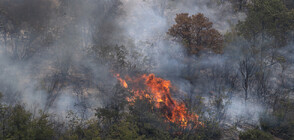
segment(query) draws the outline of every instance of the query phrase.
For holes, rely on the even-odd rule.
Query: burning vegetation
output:
[[[128,76],[126,76],[124,80],[122,77],[121,79],[120,74],[116,74],[117,79],[118,79],[123,87],[128,89],[133,95],[131,97],[127,97],[126,101],[127,100],[132,106],[133,102],[138,101],[135,99],[141,99],[145,98],[149,99],[150,102],[154,102],[156,108],[161,110],[163,116],[169,121],[173,123],[175,123],[183,127],[187,127],[188,123],[191,122],[197,125],[201,125],[202,123],[198,121],[199,116],[198,115],[193,113],[189,113],[188,109],[186,107],[184,102],[180,102],[172,98],[171,94],[171,90],[172,86],[170,81],[159,78],[152,74],[147,75],[145,74],[138,77],[132,78]]]

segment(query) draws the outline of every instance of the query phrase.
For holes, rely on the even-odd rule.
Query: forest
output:
[[[294,0],[288,0],[0,0],[0,140],[9,140],[124,140],[288,140],[294,140]]]

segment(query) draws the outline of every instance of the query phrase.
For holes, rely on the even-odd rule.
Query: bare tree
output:
[[[241,60],[239,64],[239,70],[241,74],[242,83],[242,87],[244,91],[245,95],[245,102],[247,101],[248,97],[248,90],[249,92],[251,82],[254,80],[254,76],[257,68],[255,64],[252,59],[252,58],[246,56],[245,59]]]

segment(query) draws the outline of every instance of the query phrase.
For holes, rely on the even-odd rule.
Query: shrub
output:
[[[240,140],[273,140],[273,136],[270,134],[262,131],[258,129],[254,129],[250,130],[243,132],[239,135]]]

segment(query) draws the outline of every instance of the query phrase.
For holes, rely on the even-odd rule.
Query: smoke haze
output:
[[[230,10],[232,5],[228,2],[217,4],[207,0],[159,0],[78,0],[17,0],[13,2],[4,0],[0,2],[1,8],[10,9],[1,18],[13,17],[5,24],[13,33],[5,41],[1,41],[0,58],[0,89],[4,96],[2,100],[8,104],[23,103],[30,109],[37,108],[65,116],[66,112],[70,110],[86,113],[88,117],[92,116],[95,108],[105,106],[113,95],[117,81],[113,75],[113,64],[120,60],[116,55],[120,53],[112,50],[121,49],[126,55],[124,59],[128,64],[134,66],[142,72],[154,73],[159,76],[172,81],[173,85],[185,94],[193,96],[202,95],[207,99],[212,94],[216,97],[222,93],[229,99],[233,99],[226,107],[229,118],[235,118],[241,115],[247,116],[243,110],[257,114],[262,112],[264,108],[252,102],[247,106],[240,101],[243,95],[239,85],[234,85],[232,79],[240,76],[238,71],[241,52],[241,48],[219,55],[188,56],[182,45],[167,34],[168,29],[175,23],[174,19],[178,13],[186,13],[193,14],[202,13],[213,22],[213,26],[223,34],[230,30],[232,25],[245,18],[245,14]],[[292,45],[279,52],[284,54],[294,50]],[[212,74],[204,73],[203,69],[210,69]],[[189,80],[189,74],[197,75]],[[251,121],[259,121],[255,115]],[[0,33],[3,37],[9,35],[6,33]],[[173,95],[180,98],[185,95]],[[239,42],[240,47],[246,43]],[[287,59],[293,61],[291,55]],[[227,74],[231,78],[225,80]]]

